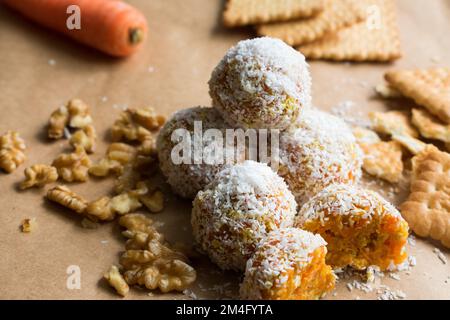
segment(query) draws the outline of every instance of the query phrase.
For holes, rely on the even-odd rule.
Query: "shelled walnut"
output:
[[[51,201],[55,202],[69,209],[74,211],[79,214],[84,214],[86,208],[88,204],[86,200],[72,191],[68,188],[60,185],[52,188],[48,190],[46,197]]]
[[[97,137],[96,131],[94,127],[92,125],[88,125],[82,129],[78,129],[70,138],[69,142],[75,149],[77,146],[81,146],[87,153],[93,153],[95,148]]]
[[[8,173],[12,172],[26,160],[26,155],[25,157],[24,151],[26,147],[24,140],[20,137],[19,133],[15,131],[9,130],[4,135],[0,136],[0,168],[1,168]]]
[[[136,188],[138,192],[138,199],[150,212],[155,213],[162,211],[164,208],[164,195],[162,191],[158,188],[154,186],[148,181],[141,181],[137,183]]]
[[[115,213],[113,209],[111,207],[111,198],[106,196],[105,196],[93,201],[89,202],[86,208],[86,214],[91,220],[110,221],[114,219],[115,217]]]
[[[19,185],[22,190],[36,186],[37,187],[42,187],[47,184],[55,182],[58,178],[57,168],[43,164],[36,164],[29,167],[24,170],[25,180]]]
[[[23,220],[21,226],[21,231],[24,233],[31,233],[36,227],[36,219],[34,218],[27,218]]]
[[[72,128],[84,128],[92,123],[92,118],[90,114],[90,109],[88,105],[79,99],[72,99],[67,103],[67,108],[69,115],[69,126]]]
[[[123,167],[134,160],[136,156],[136,149],[132,146],[122,143],[112,143],[108,148],[105,157],[98,161],[97,163],[93,164],[89,170],[89,173],[95,176],[102,177],[106,176],[111,173],[121,174],[123,170]]]
[[[78,181],[85,182],[88,178],[88,170],[91,165],[91,161],[85,151],[81,146],[77,146],[74,152],[69,154],[63,154],[59,156],[54,160],[52,164],[57,170],[60,177],[64,180],[70,182],[74,181]]]
[[[126,281],[125,280],[117,267],[117,266],[112,265],[110,268],[104,275],[104,279],[106,279],[111,286],[115,289],[118,294],[122,296],[126,296],[129,291],[129,287]]]
[[[196,280],[196,272],[187,262],[187,258],[181,253],[170,248],[168,244],[164,242],[163,238],[152,225],[153,221],[140,214],[129,214],[124,216],[119,220],[119,224],[127,228],[123,234],[129,238],[127,242],[127,251],[120,257],[120,263],[124,270],[124,278],[129,285],[137,284],[142,285],[151,290],[159,288],[162,292],[177,291],[183,291]]]
[[[158,129],[165,123],[165,117],[155,114],[154,108],[148,107],[147,108],[133,109],[128,109],[124,111],[119,115],[119,119],[116,120],[112,127],[111,131],[113,140],[116,141],[126,140],[131,141],[143,141],[154,131]]]
[[[48,132],[48,137],[52,139],[59,139],[63,137],[64,135],[64,130],[68,124],[69,120],[69,113],[67,107],[68,106],[61,106],[51,114],[49,121]]]

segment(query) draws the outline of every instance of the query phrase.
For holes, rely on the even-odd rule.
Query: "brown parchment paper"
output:
[[[207,82],[213,68],[228,48],[239,40],[254,36],[252,29],[224,30],[219,19],[223,4],[221,0],[129,0],[149,18],[150,37],[143,50],[127,60],[112,59],[41,28],[0,5],[0,133],[9,129],[18,130],[26,140],[28,161],[12,174],[0,173],[0,299],[121,299],[100,279],[111,264],[116,264],[124,243],[116,223],[103,224],[98,230],[82,229],[79,216],[48,203],[43,198],[44,190],[17,191],[17,183],[23,179],[23,168],[35,163],[51,163],[53,158],[68,147],[67,141],[48,142],[45,136],[45,125],[52,110],[74,97],[82,98],[93,107],[93,117],[100,136],[99,146],[92,159],[99,159],[104,153],[108,140],[107,130],[123,107],[153,105],[159,112],[168,116],[176,110],[197,105],[210,105]],[[384,71],[394,67],[427,67],[437,65],[447,65],[450,60],[450,2],[446,0],[398,0],[399,22],[405,56],[394,64],[363,64],[311,62],[314,104],[327,111],[344,102],[353,117],[364,118],[369,110],[385,110],[389,105],[373,97],[373,87],[380,82]],[[416,246],[408,249],[417,259],[417,266],[413,268],[410,275],[401,273],[401,281],[388,278],[382,281],[393,290],[400,289],[406,293],[408,299],[450,299],[450,264],[444,265],[433,252],[434,247],[439,247],[450,261],[449,251],[430,240],[418,240]],[[240,275],[229,273],[222,273],[204,257],[194,260],[198,273],[198,280],[191,290],[200,298],[220,298],[226,296],[219,287],[228,282],[226,289],[236,295]],[[165,212],[151,216],[164,225],[160,228],[170,241],[180,241],[191,243],[190,214],[191,204],[169,195]],[[87,183],[70,185],[74,190],[91,199],[109,193],[113,180],[91,180]],[[374,299],[377,294],[346,290],[344,281],[337,285],[336,296],[330,295],[329,299]],[[81,271],[81,289],[67,290],[67,268],[72,265],[79,266]],[[148,296],[146,290],[132,289],[126,299],[152,299],[187,298],[180,294]],[[22,218],[35,217],[39,226],[30,234],[22,234],[19,228]],[[401,199],[397,197],[393,200],[397,205]],[[398,103],[393,107],[402,107],[403,103]]]

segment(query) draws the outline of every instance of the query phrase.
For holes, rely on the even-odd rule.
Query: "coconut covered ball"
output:
[[[334,288],[335,278],[331,267],[326,264],[325,259],[327,251],[326,243],[322,237],[309,232],[294,228],[286,228],[272,231],[258,247],[252,257],[248,260],[243,281],[240,288],[240,294],[242,299],[259,300],[307,300],[318,299]]]
[[[327,257],[327,262],[334,267],[343,267],[350,266],[360,270],[376,264],[383,271],[403,262],[407,256],[405,248],[408,236],[408,225],[397,209],[376,192],[349,185],[330,185],[315,196],[301,208],[296,218],[295,226],[322,236],[327,243],[328,252]]]
[[[311,80],[308,66],[303,55],[280,40],[264,37],[239,42],[236,46],[229,50],[213,72],[209,84],[213,105],[222,115],[229,124],[235,127],[263,129],[285,129],[297,120],[300,110],[311,106]]]
[[[266,165],[252,161],[246,161],[241,164],[227,167],[217,175],[216,179],[203,190],[198,193],[194,201],[191,220],[194,237],[201,250],[208,254],[212,261],[225,270],[230,269],[243,272],[247,260],[252,254],[262,239],[270,232],[280,228],[292,226],[294,217],[296,213],[296,203],[292,194],[283,180]]]
[[[303,111],[295,127],[281,133],[280,139],[278,159],[278,174],[285,179],[296,199],[299,206],[303,204],[318,192],[330,184],[339,183],[355,183],[360,179],[363,156],[361,151],[351,130],[344,121],[328,113],[313,108]]]
[[[166,123],[160,132],[157,141],[158,156],[161,170],[175,193],[185,198],[193,199],[199,190],[202,190],[207,184],[211,182],[219,171],[228,163],[242,162],[245,158],[245,153],[225,144],[225,139],[219,140],[206,138],[202,135],[209,129],[219,129],[222,133],[222,137],[225,137],[224,132],[226,126],[223,119],[215,109],[203,107],[196,107],[194,108],[186,109],[176,112]],[[201,127],[197,130],[200,134],[194,137],[195,133],[194,126],[197,120],[197,126],[201,123]],[[184,151],[182,147],[184,142],[189,143],[189,148]],[[190,152],[190,154],[187,158],[190,162],[182,160],[181,157]],[[195,162],[199,153],[202,155],[198,162]],[[196,152],[194,149],[196,143],[198,147]],[[222,150],[222,156],[216,151]],[[235,156],[227,157],[226,154]]]

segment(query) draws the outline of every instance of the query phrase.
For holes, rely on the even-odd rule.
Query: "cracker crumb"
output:
[[[433,251],[437,256],[439,259],[444,265],[447,264],[447,259],[443,253],[437,248],[434,248]]]

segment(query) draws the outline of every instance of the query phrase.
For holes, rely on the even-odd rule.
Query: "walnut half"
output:
[[[64,186],[57,186],[48,190],[46,197],[51,201],[55,202],[61,205],[78,213],[79,214],[83,214],[88,204],[86,200],[72,191],[68,188]]]
[[[60,177],[64,180],[69,182],[78,181],[85,182],[88,178],[88,170],[91,165],[91,161],[85,151],[83,147],[77,146],[74,152],[69,154],[63,154],[59,156],[54,160],[52,164],[57,170]]]
[[[118,294],[122,296],[126,296],[129,291],[129,287],[126,281],[125,280],[117,267],[113,265],[104,275],[104,279],[106,279],[111,286],[115,289]]]
[[[35,164],[30,167],[25,169],[24,172],[26,179],[19,185],[22,190],[36,186],[37,187],[42,187],[47,184],[55,182],[58,178],[57,168],[43,164]]]
[[[20,137],[18,132],[9,130],[4,135],[0,136],[0,167],[8,173],[12,172],[20,165],[24,162],[26,158],[24,152],[25,148],[26,148],[24,140]]]
[[[120,263],[124,270],[124,278],[129,285],[137,284],[142,285],[151,290],[159,288],[162,292],[179,291],[183,291],[196,280],[196,271],[187,262],[187,258],[181,253],[171,248],[168,244],[164,242],[163,238],[152,225],[153,221],[140,214],[129,214],[124,216],[119,220],[119,224],[128,228],[123,234],[128,237],[126,252],[120,257]]]

